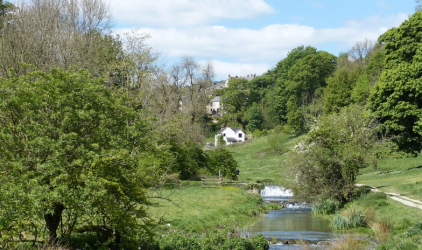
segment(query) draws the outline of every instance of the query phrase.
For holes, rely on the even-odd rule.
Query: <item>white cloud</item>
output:
[[[183,55],[188,55],[200,60],[208,60],[213,61],[218,76],[224,78],[229,74],[234,75],[261,74],[274,67],[277,62],[285,57],[289,51],[300,45],[313,46],[320,50],[325,50],[336,55],[340,52],[344,52],[350,49],[355,43],[366,39],[375,40],[389,28],[396,27],[407,18],[407,14],[400,14],[384,18],[375,16],[360,20],[351,20],[341,27],[336,28],[316,29],[309,26],[294,24],[277,24],[269,25],[260,29],[240,28],[229,28],[222,26],[209,26],[189,28],[166,28],[162,29],[144,28],[139,31],[150,33],[151,37],[146,43],[169,59],[177,60]],[[118,34],[124,30],[116,30]]]
[[[216,74],[216,79],[219,80],[227,79],[230,74],[232,77],[237,76],[245,76],[253,74],[260,75],[264,73],[269,69],[273,67],[273,65],[266,64],[262,63],[235,63],[225,62],[217,60],[212,60],[212,63],[214,67],[214,69],[217,75]]]
[[[224,19],[239,19],[252,18],[263,15],[274,13],[276,11],[263,0],[159,0],[149,1],[127,0],[123,1],[111,0],[110,6],[116,18],[116,21],[141,25],[152,25],[162,27],[171,27],[198,26]]]

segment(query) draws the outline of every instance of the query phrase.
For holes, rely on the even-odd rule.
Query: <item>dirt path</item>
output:
[[[422,211],[422,201],[416,200],[399,194],[393,193],[389,193],[385,192],[386,195],[392,199],[408,206],[409,206],[421,209]],[[365,186],[370,188],[372,192],[383,192],[378,189],[364,184],[356,184],[356,186]]]

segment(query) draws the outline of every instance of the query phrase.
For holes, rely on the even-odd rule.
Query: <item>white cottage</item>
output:
[[[230,145],[236,142],[241,142],[245,141],[245,133],[239,128],[233,128],[228,127],[220,129],[215,136],[215,146],[218,146],[218,136],[222,136],[227,145]]]

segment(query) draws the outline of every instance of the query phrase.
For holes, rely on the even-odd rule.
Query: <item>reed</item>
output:
[[[332,221],[332,225],[333,229],[338,230],[342,230],[359,227],[363,227],[366,226],[366,218],[365,213],[362,208],[355,206],[351,206],[345,210],[340,214],[338,214],[334,217]]]
[[[339,205],[338,201],[332,200],[333,199],[329,199],[321,202],[317,202],[312,205],[312,213],[315,215],[327,215],[336,213],[338,209],[338,205]]]

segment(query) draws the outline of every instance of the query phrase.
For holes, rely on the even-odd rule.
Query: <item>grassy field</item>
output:
[[[270,136],[266,136],[256,139],[250,140],[242,144],[237,144],[227,147],[233,154],[234,159],[238,162],[240,171],[239,180],[242,181],[251,181],[255,182],[259,180],[263,180],[270,179],[277,183],[281,184],[288,179],[289,174],[286,166],[285,165],[285,154],[275,152],[272,148],[269,142]],[[283,147],[288,148],[293,146],[295,140],[292,138],[285,138],[287,139],[281,142]]]
[[[357,179],[357,182],[375,187],[384,192],[390,192],[397,193],[417,199],[422,200],[422,154],[415,158],[391,159],[384,159],[379,161],[378,169],[374,170],[370,168],[362,169]]]
[[[224,186],[202,186],[197,182],[191,182],[179,188],[171,189],[165,189],[151,193],[150,195],[163,197],[170,200],[160,199],[156,199],[156,206],[150,207],[150,211],[154,218],[158,219],[162,217],[173,227],[200,232],[217,228],[232,227],[243,227],[256,221],[262,213],[261,198],[258,194],[249,194],[244,187]]]

